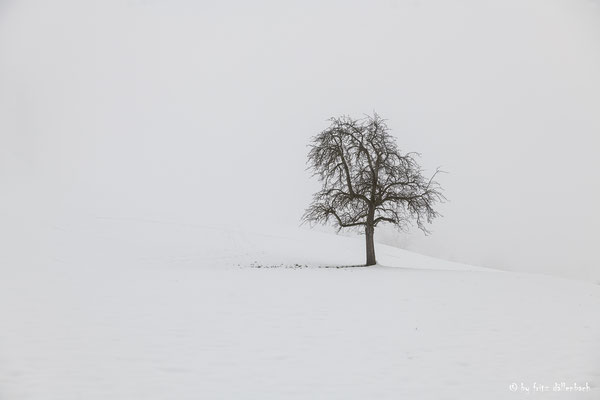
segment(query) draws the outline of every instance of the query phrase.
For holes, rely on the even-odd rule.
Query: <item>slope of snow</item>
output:
[[[0,313],[4,327],[0,331],[0,399],[112,399],[522,399],[595,399],[599,392],[600,286],[543,276],[493,271],[434,259],[378,244],[378,266],[367,268],[315,268],[361,264],[364,256],[362,240],[299,229],[282,228],[247,230],[240,227],[208,226],[133,219],[96,218],[91,222],[64,223],[50,227],[39,251],[39,264],[22,265],[15,259],[3,258],[0,285]],[[553,387],[555,383],[590,385],[590,392],[533,392],[535,384]],[[303,268],[253,268],[275,266]]]

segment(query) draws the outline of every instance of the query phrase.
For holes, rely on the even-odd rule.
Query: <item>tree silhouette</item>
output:
[[[308,155],[309,168],[322,184],[322,189],[313,195],[313,200],[303,216],[303,222],[327,224],[331,222],[340,230],[344,228],[364,229],[366,240],[366,266],[375,265],[374,230],[379,223],[391,223],[399,229],[405,229],[414,221],[425,234],[429,233],[425,225],[440,215],[434,208],[435,204],[445,200],[440,186],[434,179],[440,171],[436,170],[430,178],[426,178],[416,160],[418,153],[401,153],[384,120],[374,112],[375,115],[356,120],[346,116],[330,119],[331,125],[324,131],[312,138]]]

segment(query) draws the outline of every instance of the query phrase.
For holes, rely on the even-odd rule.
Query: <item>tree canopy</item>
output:
[[[440,215],[433,206],[445,200],[441,187],[435,179],[440,171],[436,170],[428,179],[417,162],[418,153],[401,153],[384,119],[376,114],[361,119],[355,119],[345,116],[330,119],[330,126],[312,139],[308,156],[308,167],[322,183],[322,189],[314,194],[312,202],[303,216],[303,221],[311,223],[333,223],[338,229],[347,228],[365,229],[367,240],[367,265],[376,264],[373,243],[374,228],[381,223],[390,223],[400,229],[405,229],[414,221],[423,232],[428,233],[427,224]]]

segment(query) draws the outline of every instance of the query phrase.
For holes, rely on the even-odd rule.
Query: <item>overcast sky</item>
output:
[[[590,277],[599,275],[600,263],[597,247],[600,225],[599,150],[600,114],[600,7],[588,0],[416,1],[187,1],[181,0],[71,1],[0,0],[0,168],[5,216],[24,215],[50,223],[72,216],[134,216],[209,223],[262,220],[296,224],[317,185],[304,170],[308,139],[327,126],[326,118],[343,114],[359,117],[374,110],[386,118],[402,150],[422,152],[422,162],[429,170],[439,166],[450,173],[440,178],[450,202],[443,207],[444,218],[436,221],[428,238],[417,232],[397,237],[382,231],[376,237],[431,255],[492,267]]]

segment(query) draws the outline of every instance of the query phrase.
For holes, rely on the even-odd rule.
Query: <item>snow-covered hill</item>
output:
[[[295,228],[210,226],[163,221],[106,217],[48,226],[27,265],[4,253],[0,286],[0,398],[9,400],[226,399],[593,399],[598,397],[600,382],[600,317],[600,286],[544,276],[501,272],[433,259],[383,245],[377,247],[379,266],[367,268],[317,268],[325,266],[355,265],[364,261],[362,240]],[[555,382],[559,384],[590,386],[590,392],[552,392]],[[533,392],[543,384],[550,392]]]

